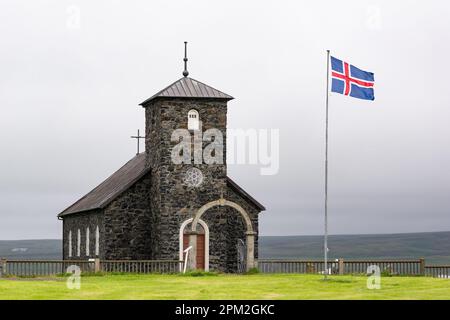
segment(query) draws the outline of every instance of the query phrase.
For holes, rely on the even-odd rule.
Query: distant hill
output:
[[[368,235],[335,235],[329,236],[328,246],[329,248],[329,256],[332,259],[341,258],[359,259],[357,258],[375,258],[380,259],[387,258],[391,259],[398,258],[416,258],[425,257],[427,262],[437,264],[450,264],[450,232],[429,232],[427,233],[378,234]],[[314,259],[323,257],[323,236],[267,236],[265,237],[260,237],[260,245],[259,254],[260,258],[283,258]]]
[[[380,234],[368,235],[333,235],[329,237],[329,253],[330,259],[343,258],[351,259],[366,258],[382,259],[407,258],[416,258],[425,257],[428,263],[441,264],[450,264],[450,232],[431,232],[425,233]],[[323,254],[323,236],[260,236],[259,258],[300,259],[321,259]],[[0,257],[11,259],[61,259],[61,240],[0,240]]]
[[[61,240],[47,239],[40,239],[38,240],[0,240],[0,257],[10,259],[17,259],[40,260],[57,260],[62,258],[62,244]]]

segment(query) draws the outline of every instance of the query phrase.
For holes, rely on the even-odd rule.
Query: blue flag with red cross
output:
[[[374,100],[374,74],[371,72],[364,71],[348,63],[331,56],[331,91],[356,98],[367,100]]]

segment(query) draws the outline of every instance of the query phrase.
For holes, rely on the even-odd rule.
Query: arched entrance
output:
[[[209,230],[208,226],[201,218],[198,222],[196,229],[197,235],[198,233],[197,241],[196,264],[195,269],[199,269],[209,271]],[[179,261],[184,260],[184,251],[189,245],[190,239],[189,241],[190,231],[189,224],[191,224],[194,218],[191,218],[184,221],[180,227],[179,236]],[[182,270],[182,266],[180,266],[180,271]],[[191,252],[188,254],[192,254],[192,250]]]
[[[217,200],[209,202],[201,207],[195,214],[192,220],[189,237],[189,246],[192,246],[191,253],[188,260],[188,269],[196,269],[197,263],[196,259],[197,253],[197,239],[198,235],[197,226],[202,216],[207,210],[216,206],[228,206],[233,208],[237,210],[242,217],[245,223],[246,227],[246,250],[247,248],[246,257],[246,269],[247,271],[255,266],[254,259],[254,246],[255,234],[251,220],[248,214],[241,206],[234,202],[222,198]]]

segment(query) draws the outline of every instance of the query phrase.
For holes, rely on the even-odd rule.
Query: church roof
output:
[[[67,215],[91,210],[104,208],[114,200],[151,170],[145,166],[145,152],[143,152],[133,158],[108,178],[87,194],[69,207],[60,213],[57,217],[62,217]],[[265,210],[264,206],[263,206],[228,177],[227,178],[227,185],[248,201],[257,207],[261,211]]]
[[[83,197],[59,214],[59,217],[74,213],[92,210],[106,207],[110,203],[118,196],[125,191],[146,174],[150,170],[145,168],[145,153],[141,153],[133,158],[99,185]]]
[[[261,204],[243,189],[236,183],[230,178],[227,175],[227,185],[233,189],[239,194],[254,205],[260,210],[262,211],[266,210],[264,206]]]
[[[233,97],[214,88],[194,79],[187,77],[183,77],[157,93],[140,104],[140,105],[144,105],[154,99],[159,98],[201,98],[218,99],[229,100],[233,99]]]

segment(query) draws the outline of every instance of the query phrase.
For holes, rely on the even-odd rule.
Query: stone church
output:
[[[227,175],[226,152],[227,104],[233,97],[188,76],[185,57],[185,69],[181,78],[140,104],[145,109],[145,152],[139,153],[95,188],[58,215],[63,224],[63,259],[80,259],[97,258],[111,260],[184,260],[184,250],[190,246],[188,268],[229,272],[237,272],[257,266],[258,240],[258,214],[266,209]],[[179,141],[174,141],[173,134],[176,129],[183,129],[190,134],[188,139],[200,144],[201,150],[218,141],[223,143],[220,156],[223,160],[210,163],[192,161],[190,151],[183,155],[184,162],[173,161],[173,150]],[[223,137],[222,141],[216,137],[200,138],[209,129],[219,130]]]

